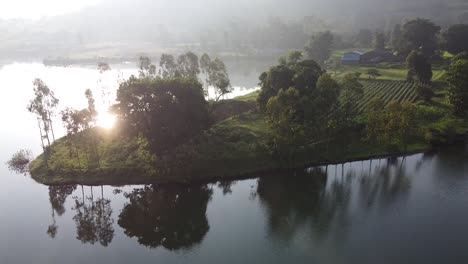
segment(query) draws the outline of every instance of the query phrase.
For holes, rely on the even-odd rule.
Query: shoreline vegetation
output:
[[[140,73],[119,84],[115,104],[109,106],[117,121],[113,129],[107,130],[96,126],[97,113],[92,91],[88,89],[85,93],[89,106],[81,110],[67,108],[60,113],[67,132],[65,137],[55,140],[52,119],[59,101],[41,79],[34,82],[35,97],[27,108],[30,112],[36,114],[44,153],[30,163],[30,174],[34,180],[47,185],[69,184],[114,185],[156,183],[184,183],[232,180],[273,174],[277,171],[292,171],[330,164],[340,164],[353,161],[403,156],[426,151],[464,139],[468,133],[468,53],[460,53],[452,57],[443,56],[433,43],[425,43],[434,38],[441,29],[426,19],[416,19],[407,22],[401,29],[407,33],[398,35],[391,56],[393,64],[380,63],[373,65],[329,66],[333,36],[329,31],[313,35],[303,51],[292,50],[259,76],[261,90],[228,101],[221,98],[233,91],[226,66],[221,59],[204,54],[200,57],[190,51],[178,56],[163,54],[157,66],[147,57],[140,57]],[[412,38],[414,29],[419,32],[420,27],[428,36],[422,40]],[[207,88],[214,88],[216,96],[207,100]],[[375,50],[385,50],[385,41],[381,39]],[[105,62],[97,67],[102,71],[110,68]]]

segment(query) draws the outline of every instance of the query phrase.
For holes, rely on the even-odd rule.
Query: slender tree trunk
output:
[[[47,126],[47,120],[42,119],[44,120],[43,121],[44,125],[43,123],[45,129],[44,130],[45,134],[45,138],[46,138],[48,144],[48,148],[50,148],[51,144],[50,143],[49,133],[47,128],[46,130]]]
[[[55,138],[52,122],[50,113],[49,111],[48,116],[49,120],[48,121],[52,135],[53,142],[55,142]]]
[[[36,120],[38,121],[38,125],[41,139],[41,144],[44,152],[44,154],[46,150],[45,148],[44,141],[44,137],[43,137],[41,124],[39,118]]]

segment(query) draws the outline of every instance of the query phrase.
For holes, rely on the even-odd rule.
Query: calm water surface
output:
[[[468,261],[468,153],[465,146],[458,146],[431,154],[421,154],[391,160],[383,159],[310,169],[304,173],[274,174],[259,179],[188,186],[71,186],[49,187],[38,184],[28,177],[9,172],[4,163],[18,148],[30,148],[38,154],[39,146],[33,118],[26,112],[24,98],[30,98],[30,78],[4,69],[0,73],[0,84],[4,92],[0,104],[2,123],[0,161],[0,263],[194,263],[464,263]],[[56,91],[73,103],[73,93],[81,97],[82,91],[75,92],[72,88],[77,86],[76,73],[55,68],[61,73],[61,77],[52,74],[49,81],[61,83],[60,78],[71,81],[70,96],[67,91]],[[92,84],[96,80],[85,80]]]

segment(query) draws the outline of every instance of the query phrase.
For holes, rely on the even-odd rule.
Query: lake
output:
[[[463,263],[468,260],[468,208],[468,151],[463,144],[435,152],[391,159],[378,159],[309,169],[292,173],[273,173],[261,178],[238,181],[186,186],[163,185],[133,186],[65,186],[49,187],[36,183],[30,177],[9,172],[4,162],[18,149],[28,148],[38,155],[40,148],[34,117],[26,111],[27,98],[32,97],[31,78],[42,77],[56,92],[64,106],[84,107],[84,89],[95,87],[101,76],[94,69],[80,68],[48,68],[35,64],[13,64],[0,69],[0,86],[3,90],[1,106],[3,124],[0,135],[2,149],[0,153],[0,264],[32,263],[39,264],[62,263],[330,263]],[[133,68],[109,73],[109,83],[115,83],[119,76],[131,75]]]

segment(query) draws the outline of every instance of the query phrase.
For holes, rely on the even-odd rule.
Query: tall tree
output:
[[[380,97],[375,97],[369,101],[366,111],[367,122],[366,125],[366,139],[372,143],[374,143],[379,140],[380,141],[383,134],[384,134],[385,120],[383,113],[385,106],[384,102]]]
[[[427,60],[423,53],[416,51],[412,51],[408,56],[406,60],[408,71],[407,80],[416,80],[422,83],[427,84],[431,82],[433,74],[431,64]]]
[[[427,58],[431,58],[433,56],[438,45],[437,40],[437,34],[440,32],[441,28],[429,20],[420,18],[407,21],[403,26],[402,32],[403,46],[399,52],[404,55],[409,54],[413,50],[420,50]]]
[[[196,79],[198,78],[198,74],[200,74],[200,67],[199,63],[198,56],[192,52],[188,52],[183,54],[182,54],[178,57],[177,62],[178,68],[178,73],[180,77]]]
[[[328,60],[331,54],[331,50],[333,43],[333,34],[329,31],[324,31],[326,32],[321,32],[311,37],[310,41],[305,48],[305,52],[308,58],[314,60],[320,64],[323,65],[326,60]]]
[[[468,59],[458,59],[451,64],[447,73],[447,80],[449,84],[449,99],[453,107],[453,112],[458,116],[465,116],[468,111]]]
[[[374,47],[375,49],[379,49],[381,50],[385,49],[385,45],[386,41],[385,35],[384,33],[380,31],[376,31],[375,33],[374,40]]]
[[[150,58],[146,56],[140,56],[139,59],[139,74],[141,78],[148,77],[155,77],[156,73],[156,66],[153,64],[152,63]]]
[[[218,101],[225,95],[231,92],[232,90],[227,69],[223,61],[216,57],[213,61],[207,54],[203,54],[200,60],[201,70],[205,75],[206,79],[205,80],[206,85],[205,90],[205,94],[208,94],[208,90],[210,87],[214,88],[215,94],[214,101]]]
[[[163,78],[172,78],[176,77],[177,73],[177,64],[173,55],[167,54],[162,54],[160,60],[160,66],[159,75]]]
[[[52,118],[55,114],[55,110],[59,102],[54,93],[41,79],[35,79],[33,83],[33,88],[35,95],[34,99],[30,101],[30,102],[27,108],[29,112],[36,114],[38,122],[41,138],[42,145],[45,153],[51,144],[50,135],[51,132],[52,140],[55,141],[55,134],[54,134]]]

